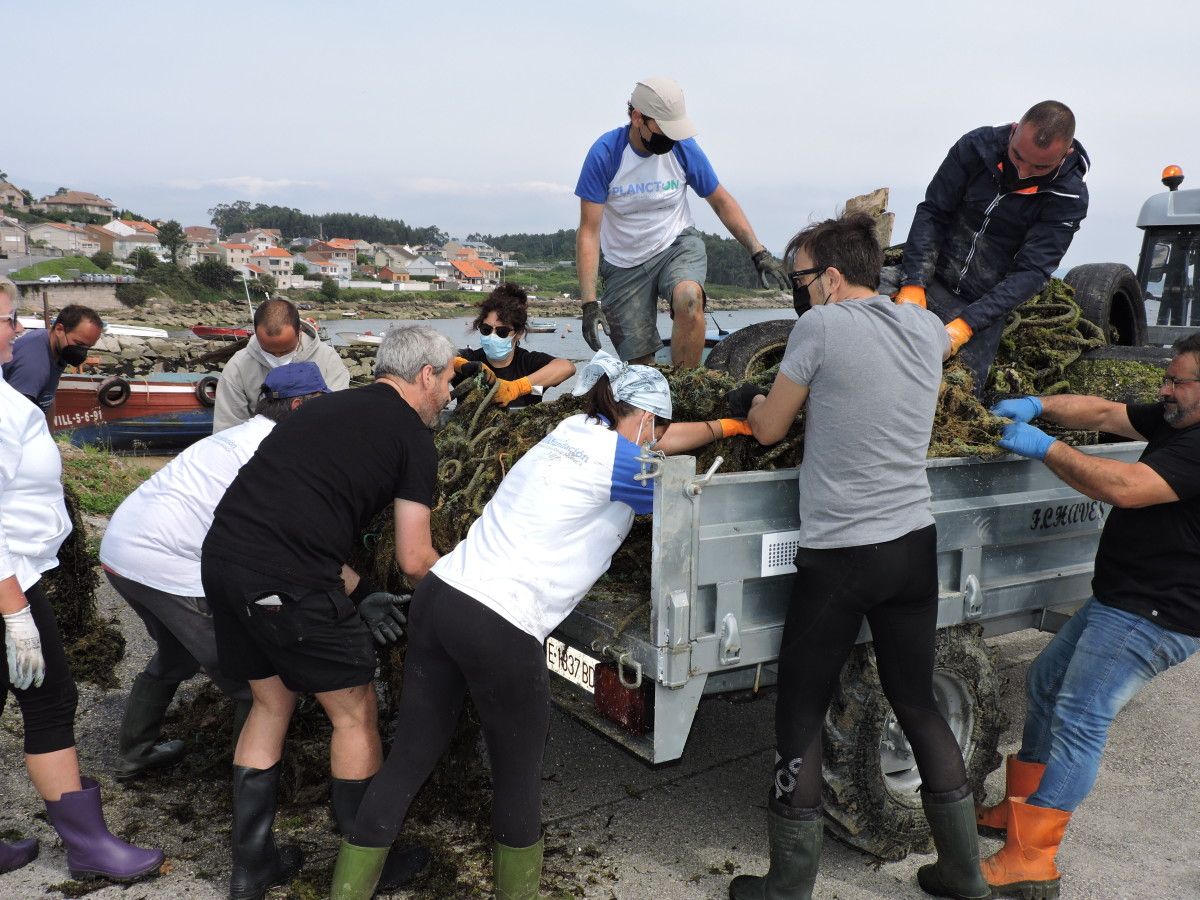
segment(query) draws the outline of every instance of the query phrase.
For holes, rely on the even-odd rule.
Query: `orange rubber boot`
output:
[[[995,894],[1020,896],[1026,900],[1058,900],[1060,874],[1055,866],[1054,859],[1072,814],[1066,811],[1029,805],[1021,799],[1009,799],[1008,835],[1004,848],[981,862],[982,873]]]
[[[1006,777],[1005,796],[998,804],[988,807],[976,806],[977,831],[981,835],[990,837],[1005,838],[1008,825],[1008,800],[1015,797],[1025,799],[1033,795],[1039,786],[1046,767],[1045,764],[1025,762],[1020,760],[1016,755],[1009,755],[1006,760]]]

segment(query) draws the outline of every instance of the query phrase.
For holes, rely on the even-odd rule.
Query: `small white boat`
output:
[[[382,343],[383,335],[379,335],[368,332],[359,333],[353,332],[337,332],[338,337],[349,344],[368,345],[378,345]]]
[[[527,333],[552,333],[556,331],[558,326],[555,321],[548,319],[539,319],[535,318],[527,320],[526,329]]]
[[[105,324],[103,332],[110,335],[130,337],[168,339],[169,335],[165,329],[143,326],[128,325],[110,322]],[[45,326],[42,318],[35,316],[21,316],[17,319],[26,330],[43,329]]]

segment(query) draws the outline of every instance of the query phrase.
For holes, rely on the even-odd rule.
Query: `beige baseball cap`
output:
[[[686,113],[683,91],[676,81],[667,77],[653,77],[638,81],[629,100],[632,106],[644,115],[655,120],[664,134],[671,139],[678,141],[693,137],[697,133],[697,129]]]

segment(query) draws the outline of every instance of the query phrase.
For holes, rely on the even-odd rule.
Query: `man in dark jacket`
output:
[[[1033,106],[1017,123],[983,127],[967,133],[953,146],[928,187],[925,200],[918,206],[907,239],[896,301],[926,305],[946,323],[954,353],[973,371],[976,393],[982,393],[1008,314],[1040,291],[1059,264],[1088,209],[1088,192],[1084,181],[1091,162],[1081,145],[1074,140],[1075,120],[1070,108],[1056,101],[1044,101]]]

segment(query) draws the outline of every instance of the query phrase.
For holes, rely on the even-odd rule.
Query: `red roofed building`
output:
[[[188,226],[183,229],[189,242],[198,245],[206,245],[216,243],[219,236],[217,229],[204,226]]]
[[[378,270],[377,277],[380,282],[406,282],[411,280],[409,273],[403,270],[394,270],[386,265]]]
[[[249,264],[250,258],[255,249],[248,243],[232,242],[223,242],[217,245],[223,251],[225,263],[231,267],[236,268]]]
[[[498,267],[478,259],[454,259],[450,263],[460,283],[472,286],[478,286],[480,289],[498,284],[500,271]]]
[[[116,206],[109,200],[87,192],[69,190],[61,193],[44,197],[33,205],[34,209],[40,211],[50,211],[57,210],[69,212],[87,212],[102,215],[111,215]]]
[[[251,264],[260,268],[277,278],[281,285],[290,285],[294,262],[292,255],[288,251],[278,247],[272,247],[253,254],[250,259]]]

